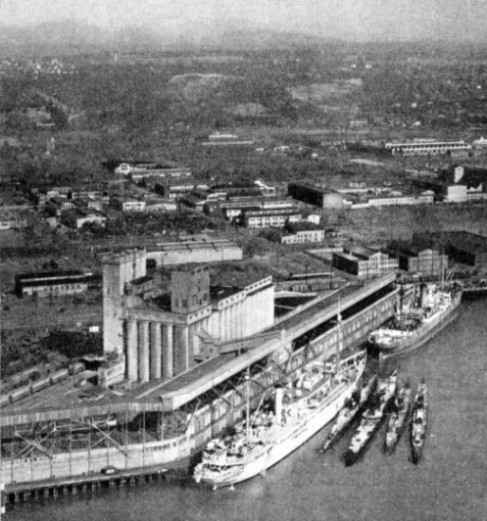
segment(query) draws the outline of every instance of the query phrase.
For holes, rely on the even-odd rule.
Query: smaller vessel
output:
[[[391,409],[392,409],[387,423],[384,448],[386,453],[390,453],[393,452],[405,427],[411,407],[411,399],[412,391],[408,383],[401,387],[392,402]]]
[[[338,414],[334,423],[320,451],[323,453],[329,449],[335,443],[339,440],[347,428],[352,422],[359,412],[365,405],[375,387],[377,380],[377,375],[375,374],[370,378],[363,382],[362,388],[355,392]]]
[[[458,282],[461,286],[464,294],[472,296],[475,295],[483,296],[483,295],[487,294],[487,279],[484,278],[476,281],[471,281],[464,283],[460,283]]]
[[[344,458],[345,463],[348,467],[356,461],[375,433],[378,429],[383,419],[387,407],[394,396],[397,384],[397,374],[395,370],[388,378],[383,379],[379,379],[376,392],[371,396],[371,405],[363,412],[360,423],[351,440],[349,447],[345,453]]]
[[[422,456],[423,448],[426,437],[427,419],[427,409],[428,405],[427,400],[427,386],[424,378],[419,385],[416,394],[413,407],[411,427],[411,438],[412,460],[414,464],[418,463]]]

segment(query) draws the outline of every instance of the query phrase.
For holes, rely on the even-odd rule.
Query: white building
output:
[[[391,142],[385,144],[385,149],[391,151],[392,155],[416,156],[417,155],[441,155],[449,152],[462,151],[470,151],[473,147],[464,141],[446,142],[442,142],[431,140],[420,140],[416,141],[403,143],[397,143]]]
[[[114,198],[112,201],[113,206],[117,209],[127,213],[141,213],[146,211],[147,204],[145,200],[141,200],[130,198],[125,199],[121,198]]]
[[[302,230],[292,234],[281,236],[281,244],[299,244],[310,243],[323,242],[325,238],[325,232],[322,228],[321,230]]]
[[[225,239],[196,240],[160,243],[147,252],[147,259],[153,259],[157,266],[172,266],[181,264],[222,262],[236,260],[242,260],[243,256],[242,249],[237,244]]]

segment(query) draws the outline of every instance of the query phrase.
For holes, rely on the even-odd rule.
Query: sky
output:
[[[89,24],[94,24],[106,29],[145,25],[170,35],[183,35],[189,31],[203,34],[207,33],[256,28],[271,31],[281,31],[355,40],[413,40],[420,39],[487,40],[487,0],[0,0],[0,25],[24,26],[48,21],[69,19]]]

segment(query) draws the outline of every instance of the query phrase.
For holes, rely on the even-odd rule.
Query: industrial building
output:
[[[244,211],[239,220],[240,224],[247,228],[252,228],[283,227],[288,223],[296,223],[302,221],[302,215],[299,209],[295,208],[274,208],[276,209],[260,210],[248,210]]]
[[[231,133],[223,132],[214,132],[208,136],[208,140],[202,142],[202,145],[207,147],[218,146],[250,146],[254,144],[254,141],[250,140],[243,140],[237,135]]]
[[[419,194],[404,194],[400,192],[390,190],[388,193],[381,196],[373,195],[364,196],[360,198],[358,198],[350,204],[345,203],[347,207],[354,209],[389,206],[412,205],[429,204],[433,204],[434,200],[434,193],[431,191],[425,191]]]
[[[395,155],[411,156],[424,155],[436,155],[452,153],[460,151],[471,151],[473,147],[464,141],[443,142],[432,140],[417,140],[417,141],[398,143],[390,142],[385,144],[385,149]]]
[[[417,185],[434,191],[436,199],[449,203],[461,203],[478,200],[483,200],[487,199],[487,168],[478,166],[466,165],[456,165],[441,172],[438,178],[431,179],[425,178],[414,178],[413,182]]]
[[[187,176],[180,178],[173,178],[165,180],[162,182],[158,182],[154,184],[154,191],[162,196],[171,200],[175,200],[196,190],[207,191],[209,186],[204,183],[199,182],[191,176]]]
[[[328,189],[305,183],[290,183],[288,186],[288,195],[297,200],[322,208],[342,208],[344,205],[344,196],[338,192]]]
[[[392,256],[398,258],[399,262],[399,269],[412,273],[416,273],[422,275],[436,277],[444,273],[448,270],[448,255],[433,247],[429,247],[411,242],[404,242],[396,241],[388,245],[387,252]]]
[[[73,270],[67,271],[43,272],[19,274],[15,276],[15,292],[19,297],[35,295],[39,297],[46,297],[72,295],[81,293],[87,291],[89,283],[93,278],[92,272],[84,272]]]
[[[299,244],[310,243],[323,242],[325,238],[325,229],[304,229],[302,230],[297,230],[296,232],[283,235],[281,238],[281,244]]]
[[[146,382],[153,378],[171,378],[186,371],[206,356],[204,346],[213,342],[224,342],[252,335],[272,325],[274,318],[273,300],[274,288],[271,277],[256,281],[244,287],[210,286],[208,266],[185,267],[171,273],[170,289],[169,294],[159,287],[155,278],[148,276],[146,271],[147,255],[146,250],[134,250],[123,254],[109,255],[104,258],[104,284],[103,305],[104,327],[104,351],[115,355],[126,363],[126,378],[131,381]]]
[[[332,266],[337,269],[347,272],[361,278],[369,278],[396,272],[399,268],[399,262],[397,258],[390,257],[388,253],[379,251],[366,247],[353,244],[349,245],[343,247],[343,252],[339,252],[333,253],[332,262]]]
[[[160,243],[155,246],[150,247],[147,252],[147,262],[153,261],[153,266],[170,266],[194,263],[202,263],[225,262],[239,260],[243,259],[243,253],[242,248],[235,243],[226,239],[215,239],[203,236],[201,237],[195,236],[175,242],[168,242]]]
[[[413,242],[420,244],[424,243],[429,244],[433,243],[444,250],[453,261],[472,267],[480,272],[487,272],[487,237],[466,231],[447,231],[443,232],[427,232],[417,233],[413,235]]]
[[[293,202],[290,198],[271,197],[259,196],[242,197],[244,196],[232,197],[226,201],[219,203],[219,207],[227,219],[231,221],[237,220],[246,211],[262,211],[289,208],[293,208]]]
[[[129,176],[135,182],[148,178],[168,179],[175,178],[189,177],[192,175],[190,170],[187,168],[148,162],[116,162],[107,162],[103,165],[118,174]]]

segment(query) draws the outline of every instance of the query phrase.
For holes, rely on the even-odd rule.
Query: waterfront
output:
[[[43,520],[142,520],[147,519],[192,520],[330,520],[423,520],[454,521],[461,519],[476,521],[487,519],[487,486],[485,479],[487,468],[487,328],[487,299],[462,302],[459,318],[420,350],[397,357],[401,379],[410,379],[414,389],[422,376],[429,384],[431,413],[424,458],[417,467],[411,464],[408,437],[404,435],[394,455],[386,457],[382,453],[384,428],[380,432],[363,459],[353,466],[346,468],[341,459],[349,437],[345,436],[328,454],[320,455],[317,451],[325,437],[326,431],[321,432],[291,456],[270,470],[265,477],[258,477],[231,490],[212,491],[192,484],[160,483],[138,487],[102,491],[92,496],[64,497],[56,501],[34,501],[9,508],[5,519],[26,521]]]

